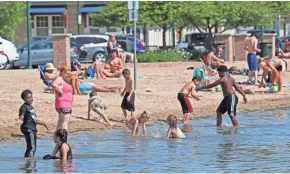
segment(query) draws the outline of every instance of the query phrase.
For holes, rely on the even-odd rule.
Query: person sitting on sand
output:
[[[114,77],[118,78],[121,77],[122,73],[123,65],[122,60],[118,57],[117,56],[117,50],[113,49],[115,50],[112,50],[111,57],[106,63],[104,67],[105,70],[109,70],[108,72],[106,71],[102,72],[104,73],[106,77],[114,78]]]
[[[139,116],[132,117],[128,120],[126,120],[125,124],[132,132],[132,136],[140,135],[139,134],[139,126],[142,126],[143,130],[143,135],[146,136],[146,124],[145,124],[149,119],[150,118],[147,112],[145,111]]]
[[[73,159],[72,151],[71,148],[67,142],[67,138],[68,134],[66,129],[59,129],[54,133],[54,137],[53,138],[55,143],[55,147],[52,153],[44,156],[43,158],[44,160],[55,159],[59,159],[64,160],[64,161]],[[59,157],[55,156],[58,154],[56,153],[59,153]]]
[[[215,55],[215,49],[213,48],[209,50],[205,52],[204,52],[202,56],[203,56],[204,61],[208,67],[209,65],[213,70],[218,68],[220,65],[224,65],[224,60],[219,58]]]
[[[91,113],[90,115],[91,110],[93,110],[95,112],[106,121],[109,125],[113,125],[113,123],[111,123],[107,117],[104,112],[108,107],[105,103],[104,101],[97,97],[97,92],[90,92],[90,99],[88,101],[88,120],[90,120]],[[97,119],[100,121],[101,119],[102,118]]]
[[[57,77],[54,73],[53,75],[53,72],[55,69],[54,65],[51,63],[47,63],[45,66],[45,72],[44,74],[46,79],[50,85],[50,86],[52,85],[52,81]]]
[[[117,41],[114,35],[111,35],[109,39],[108,46],[108,53],[111,53],[114,49],[117,50],[117,56],[118,54],[125,65],[126,61],[126,58],[127,56],[130,57],[130,60],[132,64],[134,61],[134,56],[133,54],[129,52],[125,52],[117,42]]]
[[[199,84],[201,80],[200,77],[196,76],[194,77],[193,77],[192,81],[189,82],[185,84],[178,94],[177,97],[177,98],[179,101],[180,102],[183,113],[184,114],[183,121],[185,125],[188,124],[189,120],[190,117],[193,111],[193,109],[190,102],[188,98],[190,93],[191,93],[192,98],[197,99],[195,100],[200,100],[198,96],[195,95],[195,91],[196,85],[198,85]]]
[[[65,66],[63,67],[61,67],[60,66],[59,71],[64,71],[62,72],[66,75],[63,76],[64,80],[68,82],[73,88],[73,93],[74,95],[79,94],[77,95],[82,95],[80,89],[80,83],[78,78],[79,72],[71,72],[69,67]]]
[[[219,79],[213,83],[203,86],[197,89],[197,91],[204,89],[209,89],[219,85],[221,85],[223,93],[224,98],[217,109],[217,126],[221,126],[222,122],[222,114],[223,114],[228,111],[228,116],[229,114],[231,120],[234,127],[238,127],[238,122],[236,116],[236,110],[238,102],[238,98],[233,89],[233,87],[242,95],[245,103],[247,103],[247,99],[246,96],[239,86],[236,81],[233,77],[227,75],[228,69],[226,66],[222,65],[217,69],[220,77],[220,79]]]
[[[269,56],[264,57],[259,59],[259,65],[261,69],[263,69],[262,81],[261,81],[263,87],[265,85],[265,81],[266,77],[270,71],[270,81],[274,87],[275,86],[276,86],[278,82],[280,87],[278,90],[280,93],[283,93],[284,73],[286,71],[287,67],[287,63],[283,60],[279,58],[279,52],[275,53],[275,57],[271,59],[269,59]],[[259,85],[260,87],[261,85],[261,84]]]
[[[111,58],[107,60],[104,64],[102,63],[98,60],[94,58],[93,59],[93,64],[90,66],[95,70],[98,79],[106,79],[107,77],[112,78],[116,77],[118,78],[122,76],[123,63],[121,59],[117,57],[117,50],[113,49],[111,53]]]
[[[169,126],[167,133],[166,139],[167,138],[182,139],[187,137],[184,134],[178,126],[178,120],[176,116],[172,115],[168,116],[166,121]]]

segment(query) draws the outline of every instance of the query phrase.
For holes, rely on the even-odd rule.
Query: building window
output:
[[[64,23],[61,17],[62,16],[52,16],[52,34],[64,33]]]
[[[48,22],[48,16],[37,16],[36,18],[37,36],[48,36],[49,31]]]

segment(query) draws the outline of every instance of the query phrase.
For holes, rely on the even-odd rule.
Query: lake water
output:
[[[72,148],[75,159],[67,164],[63,165],[57,160],[42,160],[43,155],[51,153],[54,146],[52,138],[50,137],[38,139],[38,148],[34,159],[22,159],[25,149],[25,143],[24,139],[14,143],[9,142],[1,143],[0,148],[0,173],[9,172],[59,172],[63,171],[80,172],[175,172],[283,172],[290,172],[290,132],[289,130],[290,120],[289,116],[290,110],[281,110],[277,111],[253,112],[238,116],[240,127],[236,130],[232,128],[229,118],[224,116],[223,128],[215,128],[215,117],[205,118],[191,121],[193,132],[186,133],[187,139],[177,140],[171,140],[164,139],[167,127],[165,124],[149,126],[148,131],[149,136],[145,137],[132,137],[129,132],[121,130],[115,130],[104,133],[91,133],[71,135],[68,141]]]

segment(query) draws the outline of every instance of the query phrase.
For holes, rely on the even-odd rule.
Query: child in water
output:
[[[217,69],[220,79],[219,79],[213,83],[203,86],[197,89],[197,91],[204,89],[208,89],[216,86],[221,85],[224,98],[223,99],[218,107],[216,112],[217,114],[217,123],[216,125],[220,127],[222,123],[222,114],[226,113],[227,112],[231,120],[234,127],[238,127],[238,122],[236,117],[236,113],[238,101],[238,98],[233,88],[235,88],[243,97],[244,102],[247,103],[247,99],[245,94],[244,92],[237,83],[235,79],[232,77],[227,75],[228,69],[226,66],[222,65],[221,66],[217,68]]]
[[[113,123],[111,123],[107,117],[104,112],[104,110],[106,110],[108,106],[106,105],[104,101],[97,97],[97,92],[90,92],[90,99],[88,101],[88,119],[90,119],[90,111],[93,110],[95,112],[105,120],[109,125],[113,125]]]
[[[166,121],[169,126],[167,133],[167,136],[165,137],[170,138],[181,139],[186,138],[184,134],[178,126],[178,120],[176,116],[170,115],[169,117],[168,115],[167,121]]]
[[[145,124],[149,119],[150,118],[147,112],[145,110],[141,115],[136,117],[132,117],[128,120],[126,121],[125,125],[132,131],[132,135],[134,136],[139,135],[139,126],[140,124],[143,128],[143,135],[146,136],[146,126]]]
[[[72,153],[71,147],[67,144],[67,138],[68,134],[66,129],[58,129],[54,134],[54,140],[55,144],[56,144],[54,149],[51,155],[48,155],[50,154],[44,156],[43,159],[47,160],[48,159],[60,159],[62,160],[71,159],[73,158]],[[59,157],[56,157],[56,155],[59,151]]]
[[[34,157],[35,151],[36,151],[37,133],[37,129],[36,125],[39,124],[45,126],[47,130],[49,130],[45,123],[38,120],[37,119],[36,112],[32,105],[33,101],[33,96],[31,91],[27,89],[28,90],[24,90],[21,94],[21,98],[26,102],[20,107],[19,112],[19,118],[15,120],[21,121],[22,123],[20,128],[22,133],[24,134],[27,146],[26,151],[24,156],[25,158],[30,157]]]
[[[189,117],[190,117],[193,111],[193,109],[189,100],[189,94],[191,93],[192,98],[197,99],[195,100],[200,100],[198,96],[196,94],[195,96],[195,91],[196,85],[198,85],[201,80],[200,77],[196,76],[194,77],[193,77],[191,81],[185,84],[178,94],[177,97],[181,105],[184,116],[183,123],[184,121],[184,125],[187,125],[189,121]]]

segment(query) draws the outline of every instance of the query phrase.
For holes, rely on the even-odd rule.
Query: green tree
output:
[[[121,27],[124,34],[125,30],[125,27],[131,27],[133,24],[134,23],[129,21],[129,17],[128,2],[126,1],[112,1],[114,2],[110,2],[104,7],[102,9],[99,13],[90,14],[90,18],[91,16],[93,19],[93,21],[96,26],[113,27]],[[146,22],[145,21],[144,19],[146,19],[143,15],[142,17],[142,13],[139,13],[139,18],[137,24],[142,25]]]
[[[183,6],[183,2],[173,1],[143,1],[141,2],[140,3],[140,12],[150,24],[154,24],[162,28],[163,48],[167,47],[166,46],[166,31],[172,27],[172,22],[175,20],[178,13]]]
[[[13,1],[4,1],[0,2],[0,12],[1,10],[0,18],[0,35],[3,36],[4,36],[10,39],[14,39],[15,37],[15,31],[18,24],[22,23],[25,19],[24,14],[26,7],[25,2]]]

